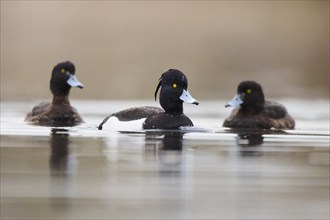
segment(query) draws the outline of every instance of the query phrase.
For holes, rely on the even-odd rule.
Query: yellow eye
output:
[[[173,86],[172,84],[173,88],[177,88],[177,84],[173,84]]]
[[[65,73],[66,72],[65,69],[62,68],[60,71],[61,73]]]
[[[246,93],[250,94],[252,92],[251,89],[247,89],[246,92]]]

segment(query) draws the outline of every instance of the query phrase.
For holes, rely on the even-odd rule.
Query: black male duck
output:
[[[128,121],[146,118],[142,125],[143,129],[177,129],[181,127],[193,126],[192,122],[183,112],[183,102],[198,105],[199,103],[189,94],[188,89],[188,82],[187,78],[184,73],[176,69],[171,69],[161,75],[159,82],[154,95],[156,100],[158,90],[161,88],[159,97],[161,108],[148,106],[139,107],[135,107],[120,111],[112,114],[106,117],[98,127],[102,131],[103,126],[108,120],[111,116],[117,117],[121,121]]]

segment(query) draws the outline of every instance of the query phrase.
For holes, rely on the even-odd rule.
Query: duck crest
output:
[[[162,84],[161,79],[163,78],[160,78],[159,81],[158,85],[157,85],[155,93],[154,92],[155,102],[157,99],[157,95],[158,91],[161,86],[161,82]]]

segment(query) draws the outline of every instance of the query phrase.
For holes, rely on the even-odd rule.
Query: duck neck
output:
[[[68,95],[64,96],[53,96],[52,104],[55,105],[70,105],[69,98],[68,100]]]
[[[173,101],[172,99],[168,99],[161,97],[160,100],[160,104],[165,111],[165,113],[173,115],[178,115],[183,113],[183,108],[182,101]]]
[[[241,105],[241,110],[243,113],[250,114],[256,114],[263,110],[264,106],[264,102],[262,102],[257,104],[251,105]]]
[[[65,82],[66,83],[60,83],[56,81],[56,80],[52,78],[50,81],[50,89],[53,95],[53,96],[57,96],[61,97],[68,96],[71,88],[71,86]]]
[[[183,114],[183,107],[182,105],[178,105],[176,106],[174,107],[176,108],[171,108],[165,109],[165,113],[173,115],[179,115]]]

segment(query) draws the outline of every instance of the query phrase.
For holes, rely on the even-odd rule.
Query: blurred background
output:
[[[91,100],[142,99],[152,100],[154,91],[161,74],[170,68],[178,68],[188,76],[190,93],[197,99],[231,99],[235,93],[237,85],[242,80],[255,80],[261,83],[268,98],[329,98],[329,1],[155,1],[1,1],[1,101],[37,100],[50,98],[49,81],[53,66],[59,62],[69,60],[75,63],[77,77],[85,86],[84,90],[72,89],[70,98]]]

